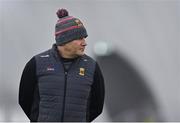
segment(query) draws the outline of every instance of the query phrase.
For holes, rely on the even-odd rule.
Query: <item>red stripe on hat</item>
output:
[[[64,32],[70,30],[77,28],[80,28],[80,26],[71,26],[71,27],[61,30],[57,32],[55,32],[55,36],[59,35],[59,34]]]
[[[57,23],[61,23],[66,21],[69,20],[73,19],[75,17],[70,16],[69,18],[61,19],[59,19]]]

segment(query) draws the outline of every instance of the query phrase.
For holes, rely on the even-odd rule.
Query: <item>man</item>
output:
[[[57,10],[57,15],[59,18],[56,25],[55,36],[56,42],[51,49],[48,50],[33,57],[26,65],[23,72],[20,83],[19,92],[19,103],[25,113],[30,120],[31,121],[37,121],[41,122],[44,121],[59,122],[68,121],[70,122],[75,121],[80,122],[89,121],[93,121],[97,116],[101,114],[103,108],[104,100],[104,80],[100,69],[96,61],[95,61],[90,57],[83,53],[86,45],[85,38],[87,37],[87,33],[85,28],[80,20],[68,15],[68,11],[64,9]]]

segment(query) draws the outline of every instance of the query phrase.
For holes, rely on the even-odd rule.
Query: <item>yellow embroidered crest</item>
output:
[[[80,68],[79,75],[84,76],[85,74],[85,69],[84,68]]]

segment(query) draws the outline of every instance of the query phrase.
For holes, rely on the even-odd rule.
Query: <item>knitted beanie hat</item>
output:
[[[88,36],[87,33],[87,32],[85,28],[80,20],[72,16],[69,16],[68,11],[65,9],[59,9],[56,14],[57,14],[57,15],[59,19],[57,22],[57,23],[55,27],[55,34],[56,44],[58,45],[62,45],[68,42],[78,39],[82,38],[86,38]]]

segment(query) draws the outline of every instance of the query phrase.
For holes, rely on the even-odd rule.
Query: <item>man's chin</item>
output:
[[[82,52],[77,54],[79,55],[77,56],[82,56],[86,53]]]

